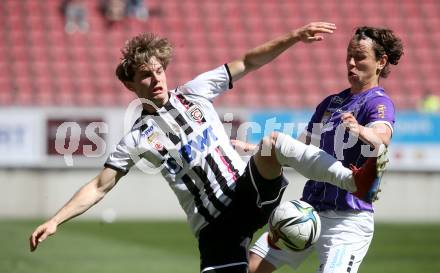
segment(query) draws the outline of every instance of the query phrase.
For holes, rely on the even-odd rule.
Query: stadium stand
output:
[[[345,57],[346,45],[355,27],[361,25],[385,26],[395,30],[402,37],[405,47],[405,54],[398,67],[392,67],[393,76],[382,81],[400,109],[414,109],[427,89],[440,96],[440,55],[437,50],[440,46],[440,2],[434,0],[414,1],[383,0],[357,1],[331,0],[324,1],[312,0],[305,1],[223,0],[147,0],[151,16],[144,22],[129,17],[109,28],[99,9],[99,0],[83,1],[87,5],[89,32],[69,34],[65,32],[63,14],[58,0],[3,0],[0,10],[0,22],[2,26],[0,51],[0,105],[67,106],[124,106],[134,97],[114,78],[114,69],[119,60],[119,50],[127,38],[144,31],[151,31],[168,37],[175,46],[175,57],[168,71],[169,86],[173,87],[183,83],[200,73],[237,57],[245,50],[290,29],[315,20],[323,20],[337,23],[338,31],[323,42],[308,46],[300,44],[269,66],[245,78],[235,87],[235,91],[219,98],[217,102],[219,106],[255,107],[313,107],[325,96],[346,87]]]

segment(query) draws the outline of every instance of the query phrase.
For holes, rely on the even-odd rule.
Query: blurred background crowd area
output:
[[[310,45],[298,44],[270,65],[243,79],[234,87],[235,91],[217,99],[216,105],[227,107],[290,109],[314,108],[324,97],[347,87],[345,61],[346,47],[355,27],[365,25],[391,28],[400,36],[404,44],[405,53],[397,67],[392,66],[389,79],[383,79],[381,83],[395,102],[398,109],[437,112],[439,108],[440,82],[440,2],[433,0],[369,0],[365,1],[343,0],[274,1],[258,0],[89,0],[2,0],[0,6],[1,39],[0,44],[0,106],[109,106],[124,107],[135,97],[129,92],[125,91],[114,75],[114,70],[120,59],[120,50],[127,39],[142,32],[153,32],[168,38],[175,47],[174,58],[167,72],[170,89],[184,83],[200,73],[239,57],[247,50],[269,39],[312,21],[328,21],[337,24],[338,30],[322,42]]]

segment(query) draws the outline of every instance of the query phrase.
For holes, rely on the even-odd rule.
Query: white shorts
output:
[[[250,251],[265,259],[277,268],[286,264],[295,269],[307,258],[312,251],[316,250],[320,261],[320,265],[316,272],[323,273],[356,273],[361,263],[367,252],[373,237],[374,229],[374,224],[373,213],[364,211],[324,211],[319,213],[322,227],[320,237],[315,245],[305,251],[299,252],[294,252],[278,250],[269,247],[267,240],[267,232],[262,235],[253,246]]]

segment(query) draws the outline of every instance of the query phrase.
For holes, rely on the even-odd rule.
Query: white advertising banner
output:
[[[389,154],[390,161],[389,168],[390,170],[403,171],[421,171],[440,172],[440,144],[402,144],[398,143],[390,147]]]
[[[139,115],[138,111],[128,111],[130,107],[126,109],[122,108],[82,108],[54,107],[36,108],[11,107],[0,109],[0,168],[19,168],[23,167],[40,168],[93,168],[102,167],[108,155],[124,135],[124,131],[130,128],[134,121]],[[398,114],[392,142],[390,149],[390,161],[389,170],[402,171],[419,171],[440,172],[440,114],[425,114],[408,111]],[[257,144],[263,136],[268,134],[272,131],[282,131],[296,137],[297,131],[303,129],[312,112],[308,111],[287,111],[274,113],[267,111],[246,111],[234,109],[222,109],[219,116],[224,122],[225,129],[232,138],[238,138],[242,135],[247,135],[246,141]]]
[[[0,109],[0,166],[11,167],[32,167],[40,165],[43,158],[44,140],[45,133],[44,130],[44,116],[41,111],[18,109]]]

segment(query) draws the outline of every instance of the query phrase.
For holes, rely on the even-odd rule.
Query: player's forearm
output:
[[[296,43],[300,41],[307,43],[324,40],[322,33],[332,33],[336,28],[335,24],[323,22],[314,22],[296,29],[284,35],[269,41],[261,45],[246,52],[242,58],[228,63],[228,65],[233,81],[236,81],[248,73],[257,69],[273,60],[286,50]]]
[[[299,36],[296,32],[291,32],[282,36],[265,43],[257,47],[250,50],[243,55],[243,57],[235,61],[228,63],[231,75],[234,82],[238,80],[248,73],[257,69],[273,60],[290,47],[297,42],[300,41]]]
[[[75,193],[73,197],[49,220],[54,222],[58,225],[63,223],[83,213],[103,198],[106,193],[97,187],[97,182],[98,181],[94,180],[89,183],[85,185],[79,190]]]
[[[244,55],[243,60],[245,65],[247,69],[251,70],[255,70],[264,65],[270,62],[280,55],[280,54],[299,41],[300,41],[299,35],[296,31],[292,31],[280,37],[276,38],[261,45],[249,51]]]
[[[378,130],[374,128],[364,127],[365,126],[360,126],[359,135],[359,139],[360,137],[361,141],[369,145],[377,148],[378,147],[382,144],[389,145],[390,139],[386,134],[384,131],[384,133],[378,132]]]
[[[240,155],[251,155],[255,153],[258,149],[259,145],[257,145],[234,139],[235,140],[231,140],[231,143],[235,148]]]

